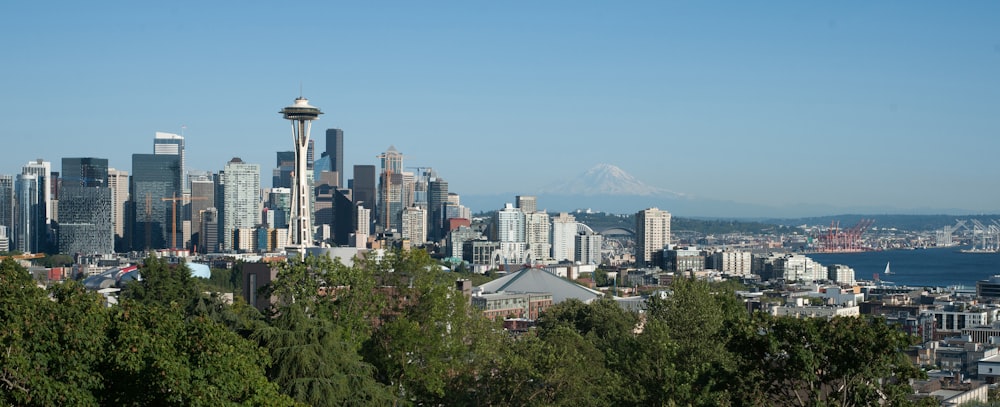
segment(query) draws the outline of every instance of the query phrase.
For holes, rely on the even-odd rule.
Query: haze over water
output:
[[[915,250],[896,250],[855,253],[814,253],[807,256],[824,265],[842,264],[852,267],[855,271],[855,277],[860,280],[872,280],[874,274],[878,273],[881,280],[897,284],[917,287],[928,286],[941,287],[954,286],[975,287],[976,281],[986,279],[995,274],[1000,274],[1000,254],[995,253],[985,254],[974,254],[958,253],[959,247]],[[887,276],[883,274],[888,261],[892,274]]]

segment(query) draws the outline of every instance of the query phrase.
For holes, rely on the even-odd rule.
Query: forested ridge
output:
[[[749,313],[727,286],[680,278],[673,283],[670,296],[653,296],[641,318],[606,298],[589,304],[569,300],[548,309],[529,332],[512,336],[497,323],[486,320],[454,286],[454,275],[439,272],[424,251],[397,252],[378,262],[359,261],[352,268],[322,257],[281,265],[277,282],[263,294],[275,297],[274,308],[265,315],[238,299],[231,306],[203,291],[202,283],[180,267],[149,258],[141,269],[143,279],[124,288],[118,305],[106,308],[102,297],[71,281],[39,289],[26,270],[9,259],[0,264],[0,405],[67,405],[407,405],[582,406],[630,405],[753,406],[790,405],[831,406],[936,404],[930,399],[911,401],[908,379],[921,375],[901,351],[914,341],[878,318],[788,319]]]

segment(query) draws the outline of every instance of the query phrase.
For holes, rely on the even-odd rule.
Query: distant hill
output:
[[[558,181],[535,191],[527,190],[515,192],[484,194],[462,194],[462,203],[476,212],[497,210],[503,207],[504,203],[513,202],[515,195],[533,195],[537,197],[538,208],[553,212],[573,212],[579,210],[588,210],[620,214],[632,214],[646,208],[655,207],[669,211],[676,216],[692,218],[736,219],[786,224],[803,221],[812,225],[829,214],[844,213],[868,213],[875,214],[906,213],[911,215],[878,215],[886,218],[878,224],[897,225],[901,226],[887,226],[916,230],[909,227],[940,228],[958,216],[937,215],[943,213],[969,213],[958,209],[944,210],[931,208],[899,210],[890,207],[860,206],[844,207],[821,204],[792,204],[772,206],[725,200],[707,199],[645,183],[615,165],[609,164],[599,164],[588,169],[575,177]],[[924,226],[919,225],[918,216],[930,216]],[[916,216],[911,219],[893,218],[889,216]],[[855,217],[849,219],[859,219],[861,215],[843,215]],[[841,219],[841,224],[855,221]]]

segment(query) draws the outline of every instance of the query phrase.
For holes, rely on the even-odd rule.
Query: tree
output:
[[[751,325],[746,326],[731,343],[740,356],[741,372],[746,372],[736,390],[743,394],[746,405],[828,405],[851,406],[888,404],[893,405],[907,404],[911,389],[908,380],[920,376],[920,372],[901,351],[915,342],[913,338],[889,325],[879,318],[855,317],[836,317],[832,319],[798,319],[757,314]]]
[[[138,271],[141,279],[129,282],[121,294],[125,297],[132,299],[141,303],[169,307],[173,302],[186,309],[195,305],[195,301],[200,295],[197,284],[191,276],[190,270],[184,264],[174,265],[169,264],[164,260],[153,257],[147,257]]]
[[[735,358],[726,346],[731,337],[730,328],[741,324],[746,318],[746,312],[742,310],[732,293],[726,292],[714,292],[707,282],[682,277],[674,279],[670,287],[672,292],[664,298],[657,296],[651,297],[647,303],[649,324],[655,320],[663,323],[662,329],[671,343],[677,348],[674,362],[678,377],[689,385],[686,391],[673,395],[680,404],[716,405],[728,403],[725,383],[736,373]]]
[[[102,405],[174,405],[178,406],[253,405],[293,405],[292,400],[279,393],[276,385],[268,381],[263,368],[271,363],[266,351],[205,316],[186,317],[179,304],[174,303],[169,305],[149,304],[127,299],[112,311],[112,321],[108,334],[109,343],[101,369],[107,387],[100,393]]]
[[[107,316],[100,296],[83,290],[79,283],[71,282],[53,287],[51,301],[44,290],[36,286],[29,273],[11,259],[5,259],[0,265],[0,349],[3,354],[0,361],[0,403],[16,405],[97,405],[94,393],[102,389],[103,383],[96,365],[104,350],[104,328],[107,324]]]

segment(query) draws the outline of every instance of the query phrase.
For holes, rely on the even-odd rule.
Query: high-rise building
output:
[[[213,253],[219,251],[218,227],[218,212],[215,207],[211,207],[199,213],[201,229],[199,231],[199,244],[198,249],[200,253]]]
[[[179,181],[182,187],[182,193],[189,191],[189,187],[185,181],[185,140],[183,136],[175,134],[162,132],[155,132],[154,141],[154,155],[175,155],[179,157],[179,169],[178,173]],[[182,194],[178,194],[180,197]]]
[[[525,237],[528,248],[534,260],[538,261],[549,258],[551,253],[550,232],[550,218],[547,213],[534,211],[525,213]]]
[[[353,203],[356,205],[362,205],[369,210],[369,214],[371,218],[369,221],[370,225],[374,220],[375,209],[377,205],[376,168],[374,165],[355,165],[353,168],[353,178],[350,183],[349,187],[352,191]]]
[[[129,201],[127,217],[132,225],[130,235],[131,249],[136,251],[161,249],[175,247],[182,247],[183,241],[169,242],[173,236],[180,236],[175,231],[182,232],[182,215],[173,213],[176,207],[172,199],[182,196],[179,155],[132,154],[132,176],[130,180]]]
[[[438,241],[444,238],[446,231],[444,227],[444,210],[448,197],[448,182],[440,178],[436,178],[429,181],[428,190],[428,212],[429,236],[434,241]]]
[[[447,245],[446,254],[455,258],[464,258],[463,250],[465,242],[480,239],[482,238],[482,234],[468,226],[462,225],[449,232],[447,236]]]
[[[322,112],[317,108],[308,104],[308,99],[300,97],[295,100],[294,105],[286,107],[280,111],[284,118],[292,122],[295,151],[295,166],[292,193],[291,231],[290,235],[292,250],[296,251],[304,257],[306,247],[312,246],[313,226],[311,219],[312,211],[310,205],[313,196],[309,173],[307,172],[308,164],[307,150],[309,145],[311,124]]]
[[[112,168],[108,168],[108,185],[111,190],[112,196],[112,219],[114,231],[117,239],[123,239],[125,236],[125,215],[126,203],[129,199],[129,175],[127,171],[119,170]]]
[[[40,186],[42,183],[35,174],[19,174],[15,186],[15,215],[13,235],[13,249],[27,253],[37,253],[43,244],[40,236],[41,230],[44,225],[44,211],[42,205]]]
[[[341,188],[337,188],[334,193],[333,206],[333,218],[332,231],[334,244],[341,246],[348,246],[350,243],[350,237],[357,232],[357,223],[356,208],[353,202],[351,189]]]
[[[500,242],[510,242],[525,243],[525,217],[523,212],[516,208],[511,203],[507,203],[504,208],[498,211],[494,216],[492,228],[493,232],[491,239]]]
[[[537,198],[534,196],[529,196],[517,195],[516,198],[516,207],[520,209],[525,213],[531,213],[537,211]]]
[[[295,151],[280,151],[276,153],[276,167],[273,171],[272,178],[272,188],[292,188],[292,177],[295,167]]]
[[[315,145],[314,140],[310,139],[308,142],[306,157],[307,163],[307,170],[311,170],[314,168],[315,158]]]
[[[203,217],[201,213],[209,208],[214,207],[216,199],[215,196],[216,188],[212,173],[204,171],[195,172],[191,171],[188,176],[190,188],[190,202],[188,205],[188,217],[191,221],[192,238],[191,236],[192,245],[200,245],[203,239],[199,235],[202,229],[201,225]]]
[[[38,198],[42,217],[40,221],[44,226],[40,230],[41,235],[35,236],[43,242],[48,239],[49,228],[54,218],[55,208],[53,202],[53,192],[57,183],[53,182],[51,167],[51,163],[42,159],[38,159],[28,163],[22,167],[22,174],[35,176],[39,186]]]
[[[552,236],[551,240],[552,250],[552,259],[558,262],[567,261],[573,261],[575,258],[575,238],[578,228],[578,224],[573,216],[567,213],[561,213],[552,220],[552,226],[551,230]]]
[[[652,263],[654,259],[654,253],[661,251],[671,242],[671,215],[669,212],[655,208],[647,208],[636,213],[636,247],[635,245],[636,262],[640,265]]]
[[[381,171],[378,190],[378,203],[376,207],[379,215],[375,225],[385,230],[399,229],[400,218],[404,205],[403,155],[391,145],[386,151],[378,156],[381,163]]]
[[[330,162],[330,166],[329,171],[337,172],[338,176],[338,186],[341,187],[345,186],[343,176],[344,170],[343,166],[344,162],[343,153],[343,139],[344,135],[343,130],[334,128],[326,129],[326,152]],[[356,173],[354,177],[358,177]]]
[[[246,163],[238,158],[233,158],[225,167],[223,172],[224,184],[224,215],[221,240],[223,251],[236,250],[235,233],[241,229],[252,230],[261,223],[260,192],[260,165]],[[245,232],[251,236],[253,232]],[[244,238],[244,243],[249,239]]]
[[[600,264],[602,260],[602,256],[601,252],[603,241],[603,237],[599,234],[587,231],[576,234],[575,239],[575,260],[584,264]]]
[[[13,234],[15,209],[14,201],[14,177],[10,175],[0,175],[0,226],[7,227],[7,236],[9,237]]]
[[[268,196],[267,206],[270,212],[274,212],[274,224],[270,225],[273,229],[284,229],[288,228],[288,218],[291,212],[291,188],[272,188]]]
[[[8,233],[9,229],[8,226],[0,225],[0,252],[6,252],[10,251],[10,238]]]
[[[371,210],[361,205],[356,205],[356,221],[355,226],[356,230],[355,235],[356,247],[365,247],[360,244],[367,241],[367,237],[371,234]]]
[[[108,160],[100,158],[62,158],[62,184],[58,206],[60,215],[58,242],[59,252],[67,254],[109,254],[114,252],[114,236],[112,190],[108,185]]]
[[[408,239],[412,245],[423,245],[427,239],[427,231],[426,227],[427,221],[427,211],[420,207],[412,206],[404,209],[401,215],[401,235],[403,239]]]

